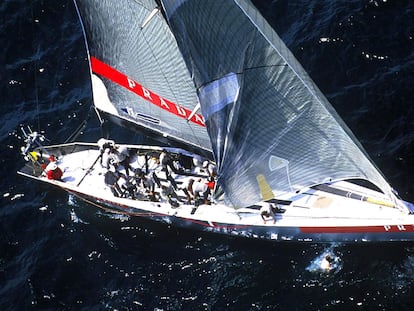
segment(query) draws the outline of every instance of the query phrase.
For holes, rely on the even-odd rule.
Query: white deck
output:
[[[236,209],[220,204],[200,205],[194,214],[190,214],[194,206],[182,202],[179,207],[175,208],[165,201],[155,202],[115,197],[104,182],[104,171],[100,165],[99,161],[93,166],[99,155],[99,150],[87,150],[60,157],[57,164],[64,172],[62,182],[56,181],[50,181],[42,177],[46,181],[57,185],[68,190],[87,195],[121,205],[136,208],[138,212],[145,211],[190,219],[204,221],[211,223],[222,223],[238,225],[290,227],[313,227],[370,226],[377,225],[381,226],[405,224],[409,221],[413,222],[413,216],[402,210],[379,204],[374,204],[329,193],[311,189],[307,189],[298,194],[287,194],[277,199],[289,200],[294,201],[289,205],[280,205],[286,212],[276,214],[276,224],[271,219],[264,223],[262,219],[258,208],[244,208]],[[371,190],[370,196],[385,202],[383,195]],[[341,187],[350,186],[349,182],[335,185]],[[358,186],[353,185],[353,191],[359,191]],[[180,195],[184,195],[181,191]]]

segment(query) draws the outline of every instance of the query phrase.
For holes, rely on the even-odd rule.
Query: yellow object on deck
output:
[[[368,197],[364,200],[367,202],[379,205],[390,207],[395,207],[393,203],[385,201],[379,199],[371,198]]]
[[[271,190],[270,186],[267,182],[265,176],[262,174],[260,174],[256,176],[256,177],[261,194],[264,201],[268,201],[269,200],[274,199],[274,195],[272,190]]]
[[[37,152],[33,151],[31,152],[29,152],[30,157],[33,162],[35,162],[39,159],[38,158]]]

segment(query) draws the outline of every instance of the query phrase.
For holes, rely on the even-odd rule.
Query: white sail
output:
[[[347,127],[282,41],[250,2],[246,0],[228,0],[224,1],[206,0],[162,0],[164,8],[199,95],[201,107],[210,134],[219,172],[218,185],[235,206],[246,206],[262,199],[259,180],[269,186],[275,195],[326,182],[356,178],[370,181],[392,197],[391,188]]]
[[[154,133],[199,149],[209,151],[211,147],[202,115],[198,113],[191,114],[198,103],[198,99],[195,88],[178,48],[174,37],[156,2],[152,0],[142,0],[138,1],[124,0],[111,1],[107,0],[76,0],[75,1],[84,30],[91,68],[91,74],[96,75],[94,86],[94,101],[97,108],[108,113],[128,125]],[[96,77],[102,80],[103,84],[98,81]]]

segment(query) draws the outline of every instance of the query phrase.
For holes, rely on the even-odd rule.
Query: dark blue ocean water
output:
[[[3,0],[0,5],[0,43],[1,103],[0,110],[0,174],[0,310],[342,310],[411,310],[414,302],[414,244],[349,245],[273,244],[212,236],[170,228],[163,225],[110,216],[62,192],[19,177],[15,173],[24,163],[19,156],[19,124],[30,124],[32,128],[45,130],[52,143],[59,143],[65,140],[88,114],[91,99],[84,45],[79,25],[71,1],[67,0]],[[414,201],[414,91],[414,2],[406,0],[347,1],[309,0],[254,0],[256,4],[287,44],[362,143],[371,157],[403,198]],[[338,259],[338,268],[329,274],[313,271],[314,264],[324,252],[329,252]],[[101,131],[93,116],[89,126],[79,140],[97,140]],[[119,142],[132,135],[118,128],[113,134]],[[143,138],[134,134],[136,142]]]

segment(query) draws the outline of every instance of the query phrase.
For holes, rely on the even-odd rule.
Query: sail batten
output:
[[[145,18],[141,26],[141,29],[143,29],[152,19],[155,15],[156,14],[160,11],[159,7],[155,7],[157,8],[154,8],[150,14],[149,14],[147,18]]]

